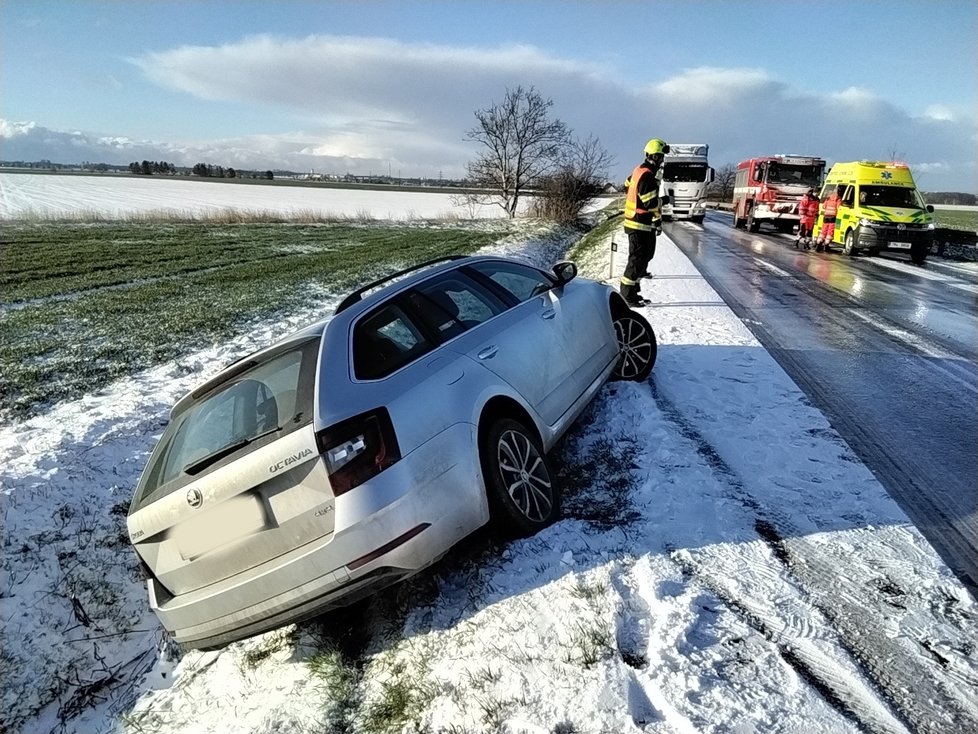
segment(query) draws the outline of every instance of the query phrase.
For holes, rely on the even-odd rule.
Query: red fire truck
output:
[[[762,222],[767,221],[781,231],[790,233],[799,221],[797,205],[808,188],[814,188],[817,194],[824,178],[825,160],[821,158],[795,155],[777,155],[747,159],[738,164],[734,187],[734,226],[747,228],[750,232],[756,232]]]

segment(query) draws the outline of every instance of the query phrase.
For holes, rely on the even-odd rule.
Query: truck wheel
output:
[[[703,224],[704,220],[704,216],[700,215],[701,216],[695,216],[691,217],[691,219],[694,223],[699,224]]]
[[[748,213],[747,224],[747,228],[749,232],[759,232],[759,222],[754,218],[753,209]]]
[[[855,245],[855,230],[850,228],[845,235],[843,249],[844,253],[849,256],[855,256],[858,251]]]

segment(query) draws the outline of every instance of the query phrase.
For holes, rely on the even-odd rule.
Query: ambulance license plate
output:
[[[911,243],[907,242],[890,242],[889,247],[896,249],[911,249]]]

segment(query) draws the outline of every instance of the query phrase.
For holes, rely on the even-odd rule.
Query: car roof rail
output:
[[[362,287],[345,297],[337,307],[333,315],[338,314],[353,305],[362,300],[364,293],[383,284],[407,274],[428,267],[446,262],[454,261],[466,258],[469,256],[456,254],[442,257],[426,261],[419,264],[399,271],[372,282]]]

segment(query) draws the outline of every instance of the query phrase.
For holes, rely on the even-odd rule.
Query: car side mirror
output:
[[[711,167],[709,170],[709,182],[711,183],[715,181],[715,169]]]
[[[558,281],[559,285],[563,285],[573,279],[577,274],[577,265],[572,261],[560,261],[554,265],[552,269]]]
[[[929,213],[933,213],[934,211],[934,206],[928,204],[926,207],[926,211]]]

